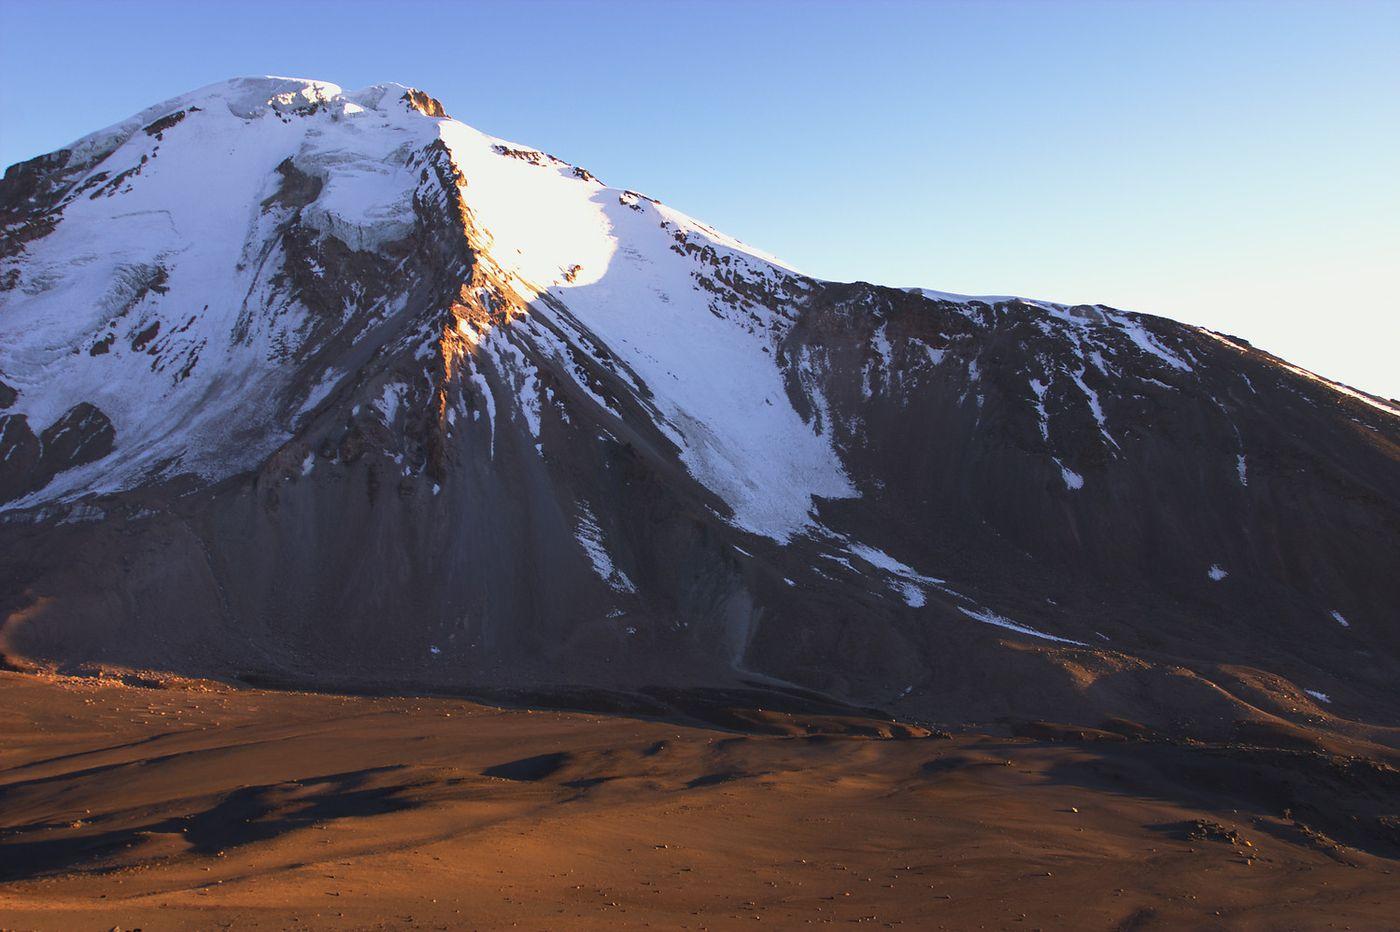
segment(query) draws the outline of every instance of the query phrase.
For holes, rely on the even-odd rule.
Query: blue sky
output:
[[[1175,2],[653,2],[200,2],[0,0],[0,162],[8,164],[55,148],[167,97],[234,75],[270,73],[320,78],[351,88],[389,80],[418,86],[437,96],[457,119],[588,167],[608,183],[642,190],[821,277],[1110,304],[1224,329],[1325,375],[1383,395],[1400,396],[1400,2]]]

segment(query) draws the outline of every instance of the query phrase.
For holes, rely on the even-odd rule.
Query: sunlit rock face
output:
[[[12,663],[129,665],[327,685],[520,690],[762,684],[948,721],[1012,716],[1091,721],[1114,715],[1220,729],[1248,715],[1314,715],[1320,693],[1333,713],[1393,722],[1400,647],[1400,413],[1395,404],[1327,382],[1223,334],[1110,308],[817,281],[638,192],[607,186],[586,170],[458,123],[427,93],[391,84],[348,93],[326,82],[248,77],[201,89],[6,172],[0,199],[0,647]]]

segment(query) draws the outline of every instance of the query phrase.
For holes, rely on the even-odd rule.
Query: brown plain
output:
[[[788,928],[853,922],[914,929],[1395,928],[1400,920],[1400,880],[1384,814],[1365,831],[1367,807],[1395,808],[1393,760],[1376,747],[1325,752],[1214,746],[1048,726],[946,736],[912,725],[747,711],[745,731],[591,714],[494,708],[456,699],[347,696],[267,691],[183,679],[139,688],[116,681],[0,672],[0,926],[13,929],[346,928],[385,929],[532,928]],[[1306,802],[1308,780],[1338,800],[1336,827],[1320,829],[1296,813],[1279,811],[1269,788],[1286,784]]]

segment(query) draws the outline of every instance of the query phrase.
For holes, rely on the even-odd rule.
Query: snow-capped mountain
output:
[[[607,186],[585,169],[470,129],[422,91],[385,84],[350,93],[320,81],[247,77],[191,92],[5,173],[0,201],[0,638],[11,662],[101,663],[302,681],[454,688],[769,686],[943,719],[1049,714],[1082,720],[1113,714],[1217,724],[1258,715],[1395,717],[1400,651],[1400,405],[1324,380],[1226,335],[1116,309],[815,280],[641,193]]]

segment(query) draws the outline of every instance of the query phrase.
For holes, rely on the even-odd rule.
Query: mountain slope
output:
[[[639,193],[605,186],[585,170],[454,122],[431,96],[391,84],[348,93],[323,82],[250,77],[198,90],[6,173],[0,192],[0,600],[2,649],[13,663],[108,664],[321,683],[476,689],[734,687],[798,689],[935,719],[1122,716],[1218,731],[1242,720],[1361,729],[1396,722],[1400,409],[1320,379],[1225,335],[1115,309],[815,281]]]

